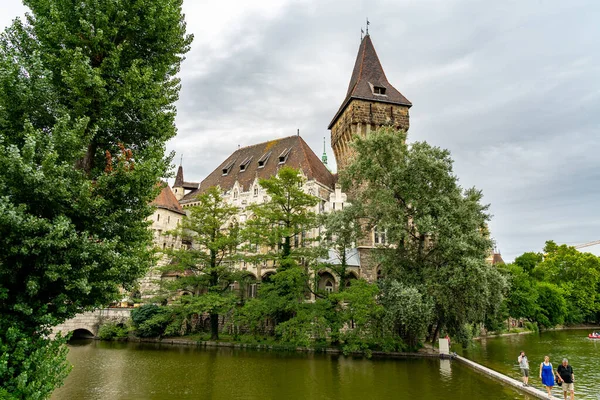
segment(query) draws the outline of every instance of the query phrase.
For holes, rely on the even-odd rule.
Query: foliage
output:
[[[564,297],[564,291],[562,290],[556,285],[546,282],[538,282],[536,288],[538,295],[538,307],[534,319],[540,327],[549,328],[563,323],[568,312],[567,303]]]
[[[515,263],[506,265],[501,268],[506,273],[509,281],[510,289],[506,298],[506,302],[509,315],[515,318],[533,319],[537,310],[537,302],[538,296],[536,284],[534,279],[524,271],[522,267]]]
[[[39,400],[48,398],[55,388],[62,385],[71,368],[66,359],[67,354],[66,339],[59,334],[53,341],[39,336],[32,337],[28,334],[25,334],[15,327],[9,327],[5,333],[0,336],[0,381],[2,385],[0,389],[0,399],[30,399]]]
[[[156,194],[156,181],[167,173],[170,159],[164,157],[165,142],[175,135],[174,119],[179,83],[175,76],[183,56],[188,50],[191,37],[186,36],[180,0],[148,0],[74,3],[64,1],[26,0],[25,4],[31,11],[24,22],[17,19],[0,37],[0,225],[0,338],[5,362],[1,385],[16,397],[45,398],[65,377],[64,351],[44,338],[50,328],[79,312],[107,304],[117,298],[120,286],[129,286],[153,262],[148,247],[152,239],[145,219],[153,212],[149,204]]]
[[[383,284],[382,289],[381,302],[383,309],[383,322],[386,330],[393,336],[398,336],[403,339],[406,344],[412,348],[416,348],[421,338],[425,337],[428,327],[432,322],[434,314],[433,303],[430,299],[425,298],[420,290],[414,287],[407,286],[396,280],[388,280]]]
[[[374,227],[386,231],[388,244],[380,247],[378,256],[384,276],[414,288],[433,301],[434,319],[428,330],[433,341],[441,329],[447,330],[451,335],[459,332],[465,324],[485,321],[491,309],[489,298],[500,299],[505,288],[497,270],[486,264],[485,260],[493,245],[487,234],[488,206],[481,204],[482,193],[474,188],[464,190],[460,187],[452,170],[452,160],[448,151],[418,141],[407,146],[405,133],[388,128],[382,128],[365,137],[356,137],[352,143],[357,155],[341,176],[344,188],[356,188],[354,204],[361,206],[367,232]]]
[[[522,318],[536,323],[543,328],[553,327],[558,324],[576,324],[588,322],[594,323],[599,321],[600,303],[600,258],[592,254],[579,252],[575,248],[564,245],[558,245],[552,241],[547,241],[544,250],[544,254],[528,252],[516,258],[515,263],[502,267],[510,282],[510,289],[507,297],[506,304],[510,315],[515,318]],[[551,297],[561,297],[555,300]]]
[[[98,337],[102,340],[109,340],[122,338],[126,338],[129,332],[128,328],[122,324],[119,324],[113,321],[107,321],[101,325],[98,331]]]
[[[338,278],[340,291],[344,290],[349,279],[348,268],[348,263],[351,257],[356,254],[357,243],[362,234],[361,226],[358,220],[360,208],[350,205],[341,210],[335,210],[321,216],[319,224],[323,229],[325,233],[321,235],[319,245],[321,248],[321,255],[329,255],[327,262],[317,264],[317,271],[326,269],[334,273]]]
[[[384,310],[382,306],[377,300],[379,293],[379,289],[377,285],[369,283],[361,279],[352,282],[351,286],[347,289],[337,293],[333,293],[329,295],[329,300],[338,303],[334,313],[330,317],[332,328],[332,335],[335,329],[343,328],[340,335],[340,339],[343,344],[342,349],[347,354],[353,352],[367,352],[369,355],[369,350],[376,345],[377,341],[383,337],[382,326],[382,317]]]
[[[515,257],[514,264],[521,268],[523,272],[527,274],[531,274],[533,270],[537,265],[543,261],[543,256],[541,253],[527,252],[516,258]]]
[[[173,234],[193,240],[193,246],[169,252],[172,259],[171,263],[165,267],[165,271],[179,273],[178,279],[162,282],[167,292],[182,291],[201,298],[183,303],[178,312],[186,321],[192,314],[210,313],[212,339],[217,341],[219,330],[219,313],[228,313],[235,304],[231,301],[230,284],[243,279],[245,272],[234,269],[233,264],[237,259],[237,248],[240,243],[239,227],[234,218],[237,213],[237,207],[226,204],[218,188],[212,187],[197,197],[198,204],[192,207],[188,216]]]
[[[244,236],[248,244],[246,248],[247,254],[246,259],[250,262],[258,263],[257,258],[271,260],[277,268],[285,269],[299,263],[300,259],[315,259],[314,248],[307,245],[316,238],[309,238],[308,233],[317,226],[317,217],[313,209],[318,203],[318,198],[304,192],[302,186],[306,180],[298,170],[285,166],[280,169],[276,175],[268,179],[260,179],[258,184],[266,190],[270,201],[252,205],[248,207],[252,215],[245,224]]]
[[[539,277],[541,281],[554,283],[560,287],[564,293],[567,304],[567,311],[565,322],[571,324],[582,323],[593,318],[600,309],[600,258],[590,253],[581,253],[574,248],[566,245],[557,246],[554,242],[548,241],[544,250],[546,255],[543,262],[537,265],[533,271],[534,276]]]

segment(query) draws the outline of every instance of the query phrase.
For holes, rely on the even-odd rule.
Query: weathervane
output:
[[[368,37],[369,33],[369,27],[370,23],[368,19],[368,16],[366,19],[366,34]]]
[[[182,153],[180,157],[180,167],[182,165],[183,153]]]
[[[363,39],[364,31],[362,27],[361,28],[361,42]]]

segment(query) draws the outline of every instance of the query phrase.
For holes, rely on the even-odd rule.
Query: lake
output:
[[[549,356],[555,370],[561,362],[563,358],[567,358],[574,371],[575,379],[575,398],[579,400],[600,400],[600,339],[593,340],[586,337],[592,330],[564,330],[539,333],[483,339],[479,341],[474,341],[474,345],[464,350],[457,349],[456,352],[472,360],[513,377],[520,379],[520,371],[516,360],[521,350],[525,351],[530,363],[530,384],[541,389],[542,387],[539,377],[539,367],[545,355]],[[562,397],[562,392],[556,386],[553,393]]]
[[[383,399],[417,399],[422,400],[475,399],[498,400],[528,398],[515,390],[490,379],[460,364],[445,360],[423,358],[401,359],[366,359],[335,355],[214,348],[209,349],[193,347],[140,343],[90,341],[72,342],[68,358],[74,367],[64,386],[53,393],[52,399],[75,399],[79,400],[106,399],[181,399],[286,399],[355,399],[360,400]]]

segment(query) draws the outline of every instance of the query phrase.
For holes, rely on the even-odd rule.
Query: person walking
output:
[[[519,366],[521,370],[523,383],[523,386],[528,386],[529,370],[529,364],[527,356],[526,356],[524,351],[521,351],[521,352],[518,358]]]
[[[568,359],[564,358],[561,365],[558,367],[556,372],[559,379],[562,383],[562,388],[565,400],[567,400],[567,397],[570,393],[570,400],[574,400],[574,376],[573,369],[568,363]]]
[[[545,356],[543,361],[540,365],[540,378],[547,391],[548,398],[552,398],[552,394],[551,392],[554,385],[554,371],[551,363],[550,362],[549,356]]]

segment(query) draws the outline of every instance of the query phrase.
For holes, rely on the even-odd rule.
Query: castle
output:
[[[157,248],[179,248],[182,240],[162,235],[176,226],[180,218],[184,217],[186,208],[197,204],[196,197],[210,187],[216,186],[221,189],[225,201],[239,208],[238,221],[242,224],[249,216],[247,206],[268,201],[268,197],[259,184],[259,179],[274,176],[282,165],[300,170],[305,179],[303,190],[319,198],[320,202],[313,211],[318,214],[342,209],[347,202],[347,196],[337,183],[337,174],[332,174],[326,166],[326,154],[321,160],[298,134],[237,149],[216,168],[200,183],[184,181],[183,166],[179,166],[172,190],[165,186],[154,204],[157,208],[152,217],[152,227]],[[409,129],[409,110],[412,104],[388,81],[368,33],[361,41],[346,95],[341,105],[328,126],[331,133],[331,143],[339,172],[344,169],[352,156],[350,142],[354,135],[366,135],[384,125],[404,130]],[[368,259],[369,250],[386,242],[385,232],[371,231],[350,251],[349,270],[351,278],[363,278],[373,282],[379,273]],[[266,262],[262,265],[247,265],[243,263],[236,267],[246,270],[259,282],[276,271],[273,265]],[[341,283],[336,276],[328,271],[320,271],[318,285],[322,290],[335,290]],[[150,279],[146,278],[142,290],[151,288]],[[309,237],[318,235],[318,230],[306,233]],[[158,278],[155,271],[153,278]]]

